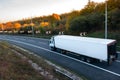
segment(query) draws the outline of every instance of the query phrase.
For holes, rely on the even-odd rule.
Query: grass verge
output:
[[[37,72],[39,71],[34,70],[32,66],[28,63],[28,60],[29,59],[32,60],[33,62],[38,64],[40,66],[46,71],[50,73],[52,75],[56,77],[57,79],[62,80],[69,80],[71,79],[58,72],[56,72],[54,67],[50,65],[41,57],[35,56],[32,54],[28,54],[28,52],[20,49],[8,44],[9,43],[4,42],[0,42],[0,51],[3,51],[1,52],[0,53],[0,58],[3,58],[2,60],[0,59],[0,62],[2,62],[2,64],[4,63],[6,67],[4,67],[5,69],[4,68],[3,70],[3,66],[0,66],[0,80],[12,80],[10,79],[15,80],[49,80],[48,78],[44,77]],[[28,59],[22,59],[21,57],[17,55],[12,51],[10,50],[14,50],[27,57],[28,58]],[[79,80],[87,80],[84,76],[79,76],[82,78]],[[4,55],[8,56],[6,57],[7,58],[3,57]],[[2,54],[3,56],[1,56]]]
[[[10,50],[12,49],[8,48],[9,45],[4,42],[0,42],[0,80],[45,80],[45,78],[41,76],[38,72],[34,70],[30,64],[28,63],[26,59],[23,59],[17,55],[12,51]]]

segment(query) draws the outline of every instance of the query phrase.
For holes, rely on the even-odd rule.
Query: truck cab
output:
[[[49,42],[50,49],[53,51],[55,51],[55,43],[54,36],[52,37],[51,38]]]

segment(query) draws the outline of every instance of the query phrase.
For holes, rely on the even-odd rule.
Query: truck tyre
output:
[[[90,58],[86,58],[86,62],[91,63],[92,61],[92,59]]]
[[[82,55],[81,60],[84,61],[85,61],[85,59]]]
[[[113,60],[109,58],[108,63],[109,67],[111,65],[113,61],[111,61]]]
[[[66,51],[61,49],[60,52],[61,54],[65,54],[66,52]]]

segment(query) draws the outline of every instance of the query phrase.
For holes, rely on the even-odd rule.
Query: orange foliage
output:
[[[4,30],[4,27],[3,26],[5,25],[1,24],[0,25],[0,30]]]
[[[56,20],[60,20],[60,16],[57,14],[53,14],[53,16]]]
[[[18,30],[19,28],[20,30],[21,24],[20,23],[14,23],[14,28]]]
[[[9,30],[13,29],[13,24],[11,22],[7,22],[4,27],[4,29]]]

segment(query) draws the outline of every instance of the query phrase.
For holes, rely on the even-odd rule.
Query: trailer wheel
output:
[[[91,63],[92,61],[92,59],[90,58],[86,58],[86,62]]]
[[[80,58],[82,59],[80,60],[85,61],[85,58],[83,57]]]
[[[60,52],[61,54],[65,54],[67,52],[65,50],[61,50]]]
[[[109,57],[108,63],[109,67],[112,63],[114,61],[110,58]]]
[[[110,66],[112,64],[112,60],[110,60],[108,64]]]

